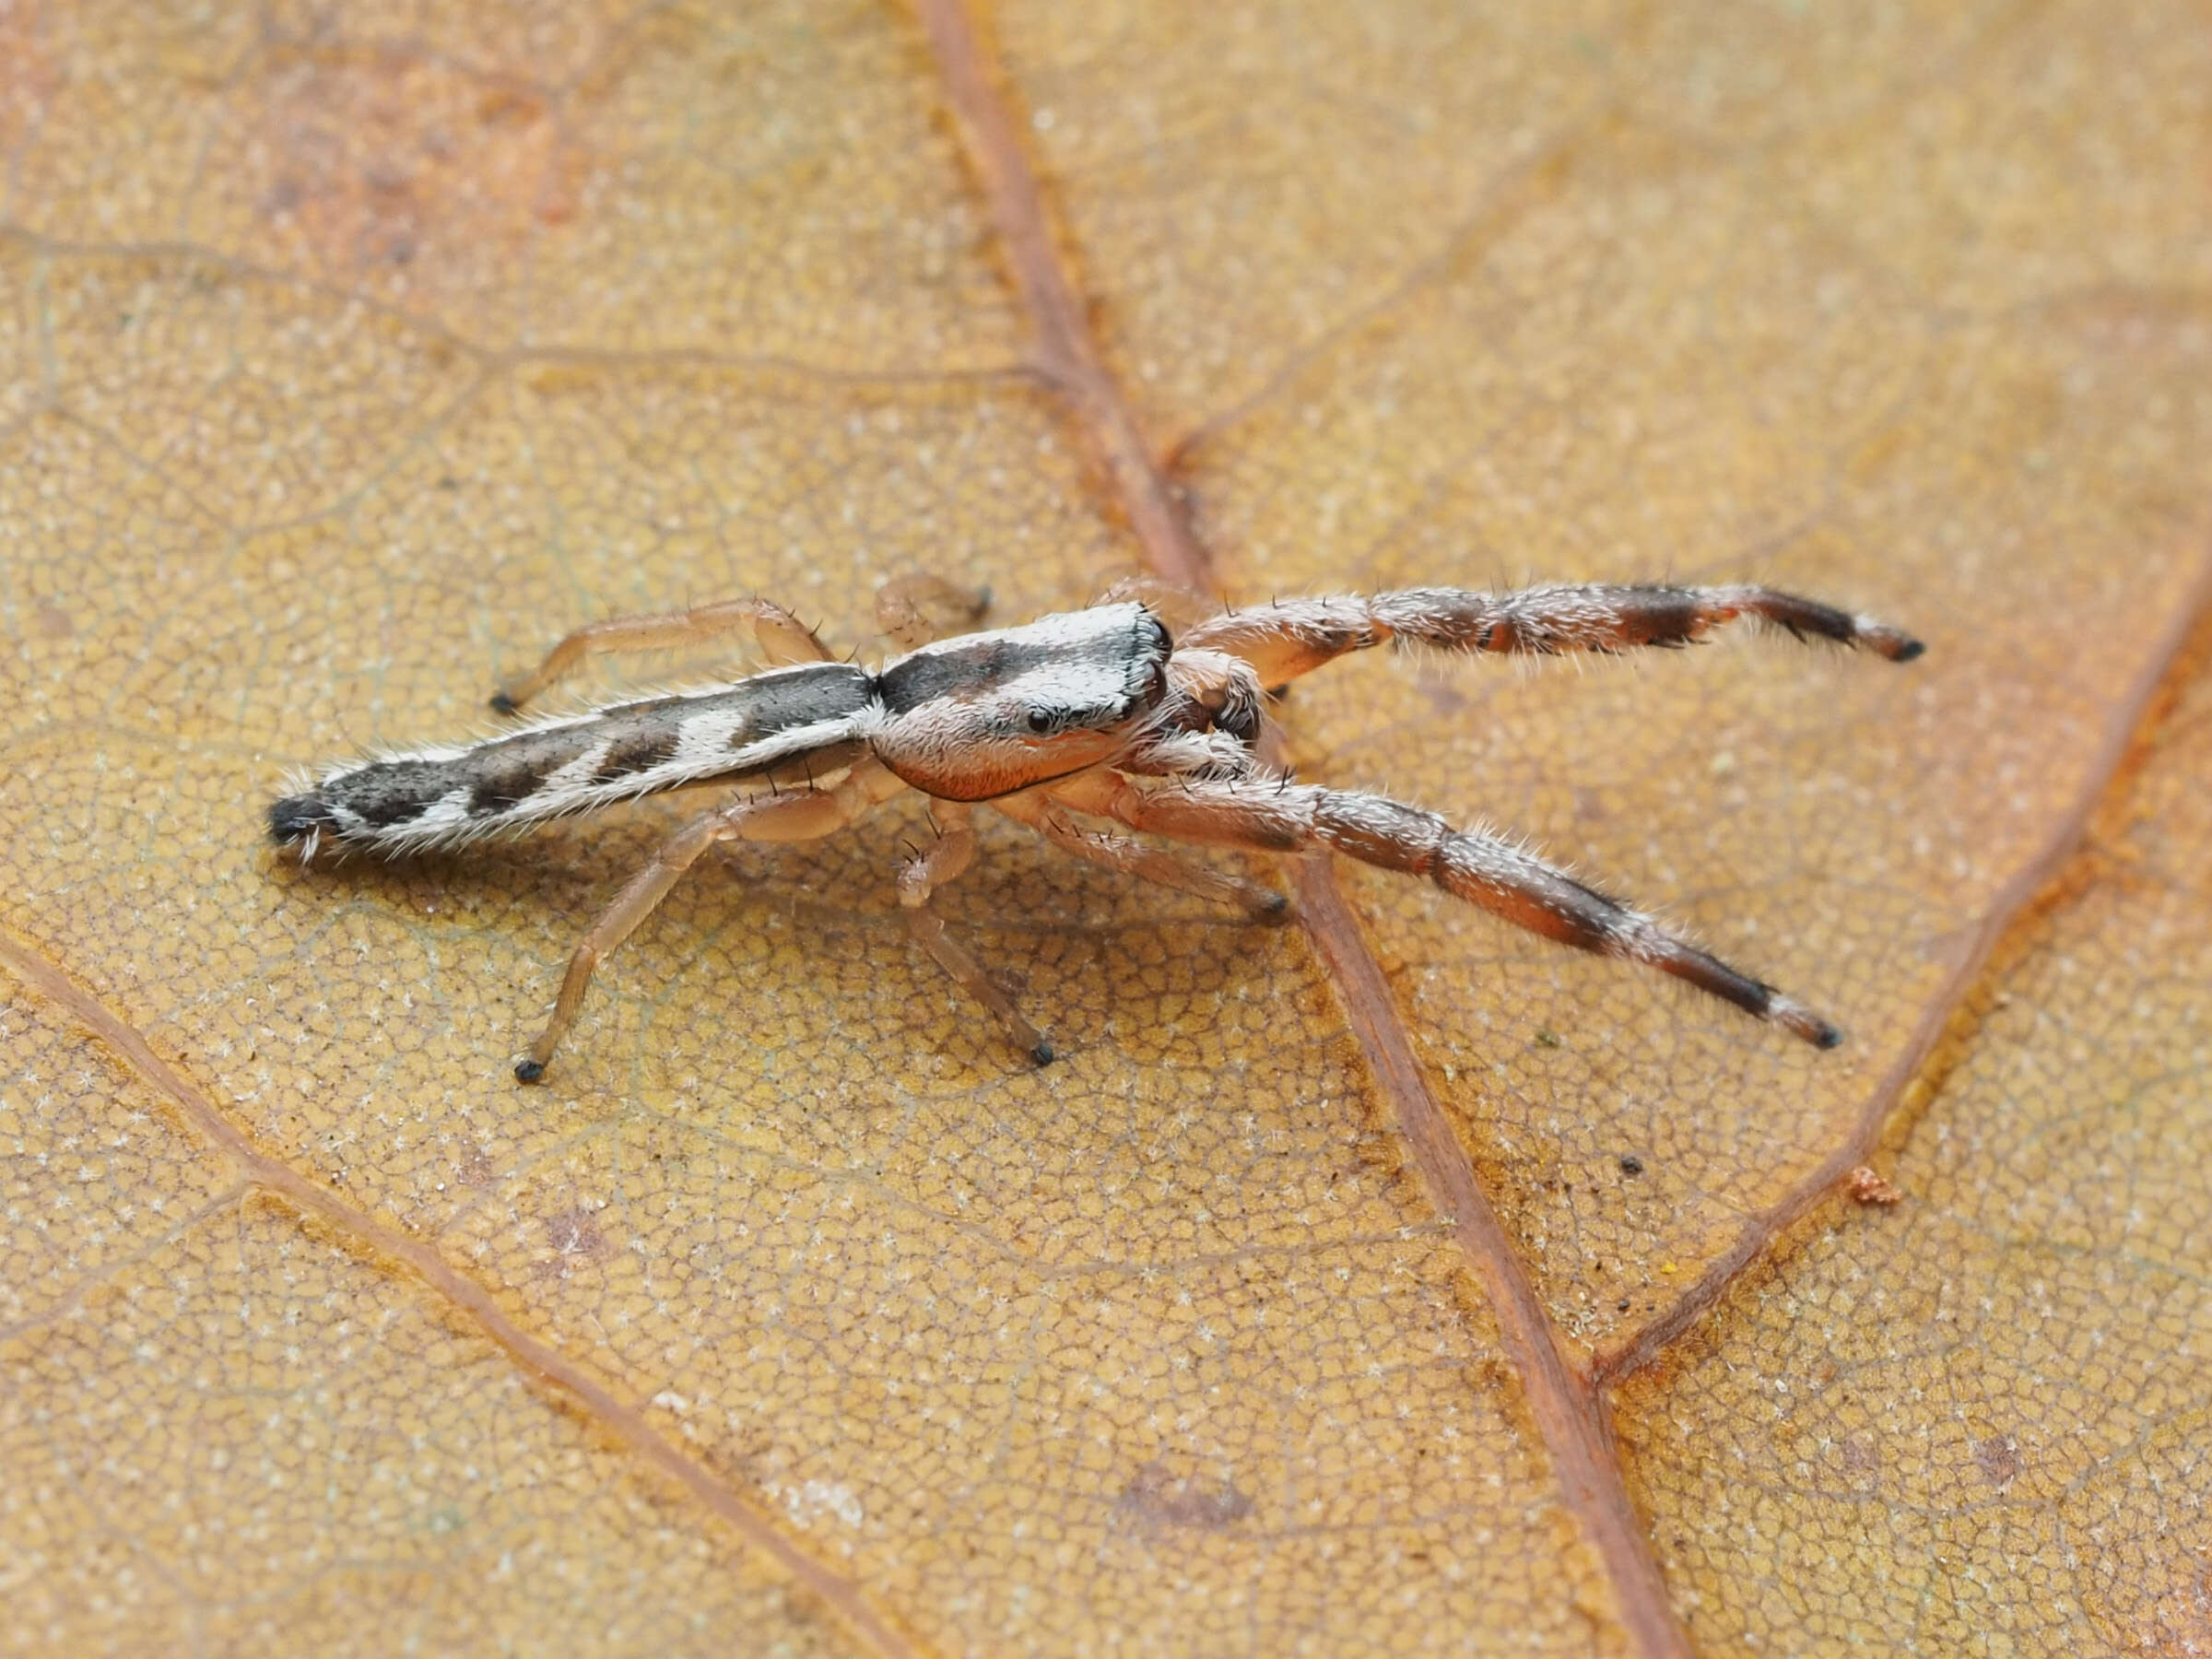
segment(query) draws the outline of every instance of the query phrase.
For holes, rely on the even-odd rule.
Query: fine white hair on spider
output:
[[[1182,859],[1126,833],[1284,855],[1323,846],[1383,868],[1428,877],[1452,895],[1564,945],[1653,967],[1825,1049],[1841,1041],[1836,1028],[1806,1007],[1543,859],[1520,841],[1377,794],[1295,783],[1258,753],[1268,694],[1342,654],[1386,644],[1431,653],[1536,655],[1683,646],[1738,617],[1910,662],[1922,643],[1877,620],[1759,586],[1551,584],[1497,594],[1444,588],[1288,600],[1206,617],[1175,641],[1154,607],[1122,599],[1006,629],[935,636],[979,621],[989,598],[913,576],[886,584],[877,597],[879,620],[905,652],[873,670],[834,659],[812,631],[775,604],[748,598],[594,624],[564,637],[534,672],[494,694],[493,706],[511,713],[591,654],[690,643],[748,626],[771,666],[731,682],[628,700],[536,723],[472,744],[395,753],[331,768],[267,809],[269,833],[310,859],[324,841],[400,853],[446,847],[647,794],[708,784],[732,793],[674,832],[589,929],[571,958],[550,1018],[514,1074],[535,1083],[575,1016],[597,961],[625,940],[705,850],[722,841],[797,841],[826,836],[908,788],[928,796],[939,838],[900,867],[896,887],[915,940],[1042,1065],[1054,1051],[930,909],[931,894],[973,862],[975,807],[987,805],[1077,856],[1279,920],[1288,909],[1281,893]]]

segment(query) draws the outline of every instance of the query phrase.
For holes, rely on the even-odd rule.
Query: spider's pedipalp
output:
[[[1379,867],[1428,877],[1446,891],[1523,928],[1585,951],[1648,964],[1824,1049],[1841,1041],[1841,1032],[1815,1013],[1511,841],[1487,832],[1456,829],[1436,814],[1381,796],[1284,782],[1178,781],[1168,786],[1124,784],[1101,804],[1119,821],[1175,839],[1278,853],[1296,853],[1322,844]]]
[[[1174,650],[1166,665],[1168,693],[1150,723],[1155,731],[1221,732],[1245,744],[1256,743],[1264,718],[1265,692],[1258,673],[1249,662],[1228,652],[1186,646]]]
[[[1577,651],[1609,653],[1639,648],[1682,646],[1700,638],[1712,628],[1742,617],[1759,618],[1800,638],[1816,637],[1869,649],[1892,661],[1910,662],[1924,650],[1920,641],[1884,623],[1794,594],[1753,585],[1688,587],[1661,584],[1549,584],[1500,594],[1450,588],[1418,588],[1379,594],[1288,601],[1214,617],[1184,634],[1183,649],[1228,652],[1252,664],[1266,685],[1279,685],[1348,653],[1393,641],[1446,652],[1544,655]]]

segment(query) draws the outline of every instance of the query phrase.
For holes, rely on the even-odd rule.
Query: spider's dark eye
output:
[[[1053,721],[1050,713],[1041,710],[1032,710],[1027,716],[1029,727],[1032,732],[1040,734],[1048,733],[1053,728]]]

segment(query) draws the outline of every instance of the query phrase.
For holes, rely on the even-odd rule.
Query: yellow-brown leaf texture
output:
[[[2212,559],[2212,20],[2201,6],[1004,3],[0,8],[0,1650],[28,1653],[1105,1653],[2212,1652],[2211,1206],[2212,638],[2191,631]],[[924,819],[910,802],[830,843],[712,858],[609,964],[543,1088],[510,1079],[578,931],[669,821],[657,805],[454,856],[302,868],[264,844],[261,810],[294,766],[481,730],[484,694],[571,625],[612,612],[761,591],[870,653],[874,583],[918,568],[992,585],[1002,618],[1073,606],[1147,569],[1234,594],[1563,577],[1769,580],[1892,617],[1931,646],[1909,669],[1750,637],[1668,659],[1544,669],[1359,660],[1298,687],[1286,718],[1301,772],[1519,828],[1836,1016],[1852,1040],[1827,1056],[1617,965],[1570,957],[1370,870],[1300,874],[1309,926],[1268,932],[1054,856],[1002,825],[945,908],[1063,1050],[1033,1072],[905,940],[888,877]],[[1903,1201],[1852,1205],[1843,1178],[1871,1160]]]

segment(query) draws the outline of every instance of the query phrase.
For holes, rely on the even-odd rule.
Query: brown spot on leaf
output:
[[[581,190],[582,158],[546,96],[530,86],[405,46],[386,49],[306,53],[264,82],[256,138],[241,155],[259,212],[304,241],[303,252],[317,270],[342,276],[370,276],[439,256],[475,263],[501,244],[518,253],[537,228],[574,218]]]
[[[2009,1435],[1992,1435],[1975,1442],[1973,1448],[1976,1463],[1992,1484],[2001,1487],[2007,1485],[2019,1473],[2021,1463],[2016,1442]]]
[[[1140,1467],[1120,1495],[1115,1510],[1143,1528],[1181,1527],[1210,1531],[1218,1530],[1253,1513],[1253,1500],[1225,1479],[1218,1484],[1171,1477],[1163,1465],[1152,1460]]]
[[[12,153],[35,124],[45,103],[64,85],[64,74],[48,46],[46,34],[38,22],[41,8],[27,6],[0,7],[0,152]]]
[[[596,1264],[605,1260],[611,1252],[597,1222],[595,1206],[578,1205],[553,1215],[546,1223],[547,1235],[554,1258],[544,1264],[539,1272],[547,1277],[568,1277],[579,1262]]]

